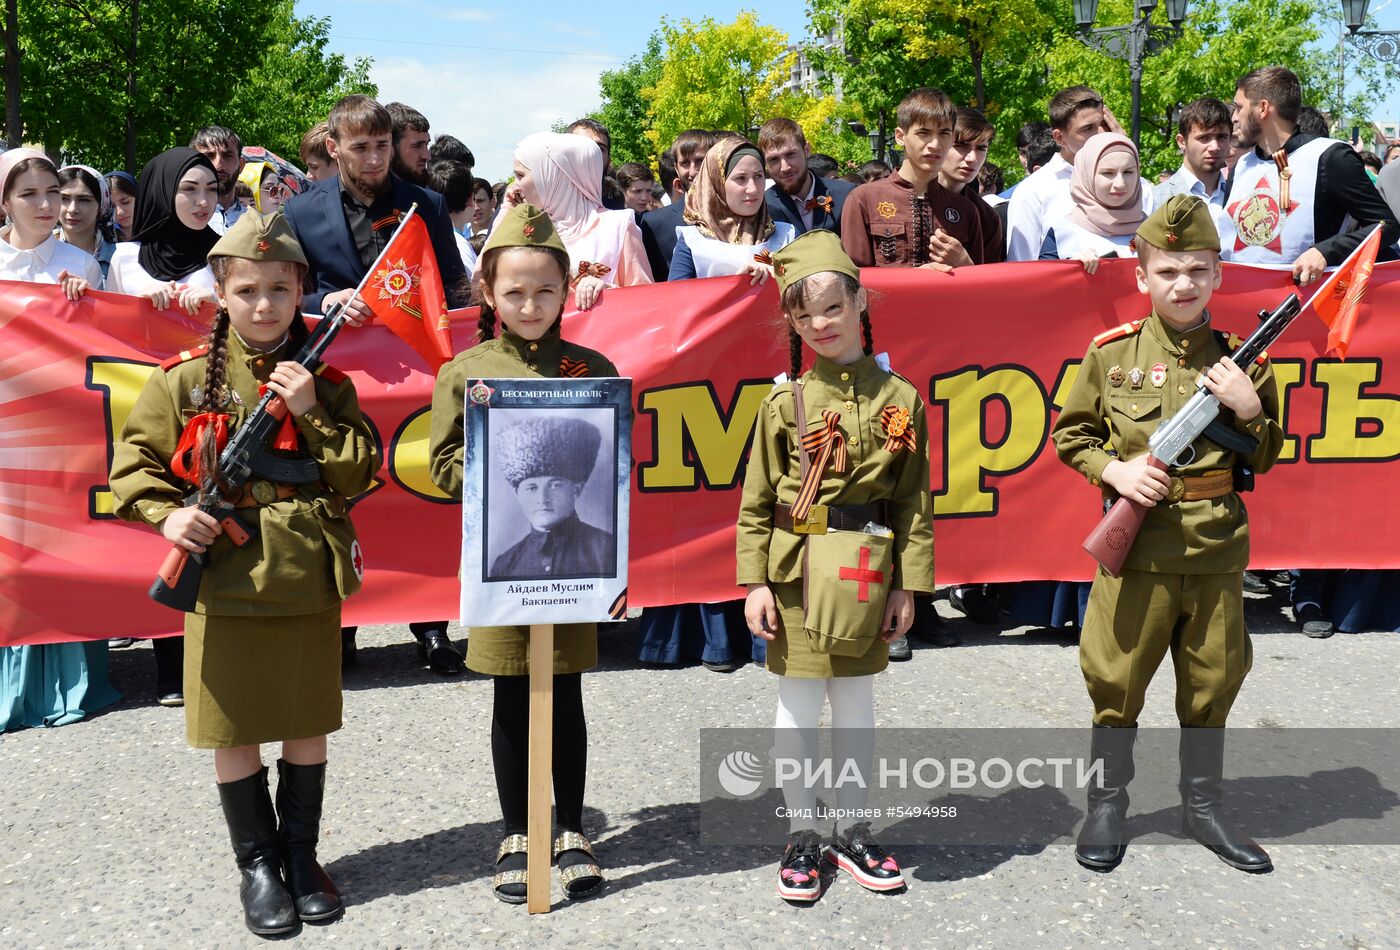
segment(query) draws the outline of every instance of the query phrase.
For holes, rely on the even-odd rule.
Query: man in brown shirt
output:
[[[841,221],[842,244],[853,261],[861,267],[914,266],[948,272],[954,268],[985,262],[984,221],[972,198],[950,191],[938,183],[938,174],[953,139],[957,111],[948,96],[938,89],[920,88],[907,95],[897,109],[896,141],[906,152],[900,169],[885,179],[860,185],[848,197]]]

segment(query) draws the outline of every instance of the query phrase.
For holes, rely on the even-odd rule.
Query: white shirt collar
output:
[[[8,225],[0,229],[0,259],[10,263],[28,262],[32,261],[37,262],[39,269],[47,268],[52,258],[58,243],[57,238],[51,235],[38,246],[31,249],[20,249],[9,242],[8,236],[12,228]]]
[[[1214,193],[1207,193],[1205,186],[1184,163],[1170,180],[1188,194],[1195,195],[1204,199],[1209,203],[1218,198],[1222,203],[1226,195],[1226,186],[1223,174]]]

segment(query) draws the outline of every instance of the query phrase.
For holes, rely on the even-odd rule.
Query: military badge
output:
[[[469,388],[468,395],[470,400],[473,404],[480,405],[488,405],[494,392],[494,389],[486,385],[485,381],[478,381]]]
[[[1145,375],[1142,369],[1135,367],[1129,371],[1128,378],[1131,389],[1137,390],[1142,388]]]
[[[1126,378],[1123,369],[1119,365],[1115,365],[1108,370],[1107,379],[1111,386],[1115,388],[1121,387]]]
[[[1164,385],[1167,375],[1167,366],[1163,363],[1159,362],[1152,366],[1150,372],[1150,379],[1154,387],[1160,388]]]
[[[897,213],[897,209],[894,203],[889,201],[882,201],[876,205],[876,211],[882,218],[891,219],[895,217]]]
[[[378,299],[388,301],[390,306],[400,310],[416,319],[422,319],[419,287],[421,283],[420,264],[409,265],[402,256],[398,261],[389,261],[375,273],[372,285],[378,292]]]
[[[912,416],[907,408],[890,405],[884,408],[880,418],[887,437],[884,450],[894,453],[902,447],[912,452],[918,448],[912,426]]]

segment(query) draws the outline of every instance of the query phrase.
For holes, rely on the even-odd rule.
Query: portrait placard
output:
[[[631,447],[631,379],[620,378],[470,380],[466,390],[461,589],[461,623],[473,626],[544,624],[621,620],[626,614]]]

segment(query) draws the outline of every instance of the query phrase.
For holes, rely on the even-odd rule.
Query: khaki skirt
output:
[[[515,676],[529,674],[529,626],[470,627],[466,660],[467,667],[475,672],[496,676]],[[579,673],[595,667],[597,660],[597,625],[593,623],[555,625],[553,674]]]
[[[322,736],[342,727],[340,604],[329,609],[312,615],[281,617],[253,617],[186,615],[184,685],[187,740],[191,747],[217,749]]]
[[[842,656],[816,651],[805,630],[802,600],[802,581],[784,583],[770,583],[779,613],[779,628],[775,633],[775,639],[767,644],[767,668],[775,674],[803,678],[827,678],[871,675],[883,671],[888,665],[888,646],[879,636],[875,637],[869,649],[861,656]]]

